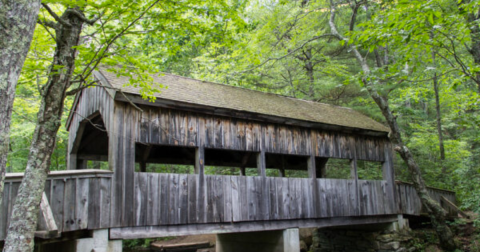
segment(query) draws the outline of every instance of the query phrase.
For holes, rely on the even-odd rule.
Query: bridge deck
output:
[[[345,224],[349,222],[354,223],[360,217],[369,218],[370,222],[381,221],[398,213],[417,215],[421,213],[420,201],[411,185],[404,183],[397,184],[397,196],[400,202],[394,202],[387,197],[385,181],[328,179],[228,176],[204,176],[184,174],[135,173],[134,202],[125,202],[134,205],[134,225],[127,227],[111,225],[112,213],[121,213],[123,209],[111,209],[111,172],[100,170],[74,170],[70,171],[51,172],[45,187],[45,191],[56,223],[60,232],[90,229],[116,228],[118,237],[123,237],[117,232],[122,228],[158,227],[163,232],[169,232],[164,227],[172,229],[172,235],[182,226],[196,225],[197,229],[204,229],[208,232],[213,232],[226,225],[244,228],[241,224],[247,224],[254,228],[260,228],[270,224],[273,229],[276,224],[304,226],[310,221],[316,225],[336,225],[333,219],[340,220]],[[21,179],[23,174],[8,174],[6,180],[3,201],[0,207],[0,240],[4,240],[9,219]],[[438,201],[442,195],[454,203],[455,194],[446,190],[429,189],[431,196]],[[37,230],[45,230],[45,222],[40,214]],[[331,222],[318,223],[322,218]],[[206,195],[199,199],[198,195]],[[172,227],[177,227],[175,232]]]

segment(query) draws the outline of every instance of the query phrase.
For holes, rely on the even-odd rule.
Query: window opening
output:
[[[329,158],[326,164],[325,178],[342,179],[353,179],[351,175],[351,161],[348,159],[341,159]]]
[[[382,167],[383,167],[381,162],[365,161],[361,160],[357,160],[357,169],[358,177],[359,179],[368,180],[383,180],[383,171]]]
[[[135,143],[135,172],[142,172],[165,173],[194,174],[195,152],[195,148],[193,147],[178,146],[145,144],[141,143]]]
[[[292,155],[272,153],[266,153],[266,158],[267,176],[280,177],[305,178],[309,178],[308,171],[308,156]]]

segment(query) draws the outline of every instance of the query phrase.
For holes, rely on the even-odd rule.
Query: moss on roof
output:
[[[304,100],[232,86],[193,79],[170,74],[160,74],[152,76],[155,82],[169,87],[154,95],[158,98],[184,102],[188,103],[254,113],[266,115],[332,125],[383,132],[390,131],[387,127],[369,117],[349,108]],[[118,77],[114,74],[103,69],[101,71],[103,75],[113,87],[121,89],[124,93],[139,94],[139,88],[124,85],[129,83],[128,77]]]

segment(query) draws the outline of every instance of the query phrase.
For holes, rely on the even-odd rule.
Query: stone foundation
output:
[[[217,234],[216,243],[216,252],[300,252],[300,245],[299,230],[295,228],[290,229],[271,231],[253,232],[239,233]]]
[[[362,252],[366,251],[373,252],[411,252],[415,251],[415,247],[411,247],[407,244],[413,239],[408,230],[404,229],[400,230],[394,226],[380,229],[353,229],[349,228],[341,229],[336,228],[334,229],[316,229],[313,233],[313,243],[310,249],[313,252],[344,252]]]

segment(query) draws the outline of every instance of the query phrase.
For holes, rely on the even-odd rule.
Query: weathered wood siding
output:
[[[417,215],[417,216],[425,212],[421,203],[420,199],[417,194],[412,184],[407,183],[397,182],[396,188],[399,199],[397,203],[400,210],[403,214]],[[455,204],[456,200],[455,193],[451,191],[444,190],[432,188],[427,188],[429,194],[432,199],[440,203],[443,208],[447,210],[448,214],[451,216],[456,216],[456,211],[447,206],[443,204],[441,200],[441,196],[443,196],[453,203]]]
[[[92,88],[87,88],[80,93],[75,110],[70,120],[68,148],[68,157],[69,161],[67,162],[70,166],[71,153],[77,136],[81,137],[81,133],[78,135],[80,124],[93,114],[99,112],[104,122],[107,134],[111,135],[114,134],[113,125],[113,119],[114,103],[113,99],[105,89],[101,87],[94,87]],[[74,155],[73,158],[77,158]]]
[[[268,220],[310,219],[332,217],[396,214],[398,210],[390,206],[386,191],[385,181],[360,181],[360,186],[357,193],[354,180],[328,179],[317,179],[316,187],[312,187],[312,179],[245,176],[205,176],[205,199],[196,199],[199,175],[181,174],[135,173],[135,226],[165,225],[234,222]],[[196,209],[198,200],[206,200],[205,209]],[[312,197],[315,189],[318,194],[317,200]]]
[[[389,215],[399,213],[414,215],[420,215],[422,211],[420,201],[412,185],[399,182],[396,186],[399,202],[393,202],[389,197],[386,190],[386,181],[359,180],[357,189],[354,180],[330,179],[316,179],[316,186],[312,187],[312,179],[293,178],[228,176],[205,176],[205,184],[203,189],[198,187],[199,175],[181,174],[134,173],[134,199],[128,203],[133,209],[128,218],[134,220],[130,226],[157,226],[187,224],[223,223],[253,221],[303,220],[336,217],[367,216]],[[89,174],[74,174],[49,176],[45,190],[56,224],[61,232],[115,227],[110,215],[120,213],[111,207],[111,174],[107,174],[103,171],[89,171]],[[20,183],[21,176],[17,178],[7,178],[3,198],[0,207],[0,241],[5,238],[11,212]],[[455,203],[455,193],[448,191],[430,188],[429,192],[432,198],[438,202],[442,196]],[[39,216],[38,230],[45,230],[45,224],[42,215]],[[198,198],[198,190],[204,190],[206,198]],[[206,204],[197,204],[203,200]],[[204,206],[202,210],[197,207]],[[312,197],[316,193],[317,197]]]
[[[211,148],[237,150],[252,151],[258,152],[263,142],[265,152],[308,156],[314,154],[314,156],[353,159],[353,147],[359,160],[384,161],[384,138],[347,134],[330,131],[323,131],[293,126],[264,123],[195,113],[155,107],[141,107],[145,111],[138,115],[137,124],[136,141],[143,143],[188,146],[199,146],[200,142],[204,143],[205,148]]]
[[[105,174],[105,171],[96,172],[89,170],[89,174],[80,174],[70,173],[66,175],[60,175],[51,176],[47,179],[45,187],[45,192],[57,226],[60,232],[89,229],[90,230],[110,227],[110,220],[111,174]],[[11,213],[21,181],[21,177],[11,178],[6,177],[5,188],[3,195],[3,200],[0,205],[0,240],[5,239]],[[40,212],[37,230],[46,230],[46,225],[42,215]]]
[[[115,102],[113,125],[113,132],[112,137],[109,137],[109,165],[114,173],[112,180],[112,192],[111,227],[130,226],[134,224],[133,214],[134,210],[133,198],[134,188],[135,150],[135,146],[136,122],[140,112],[131,106],[121,102]]]

